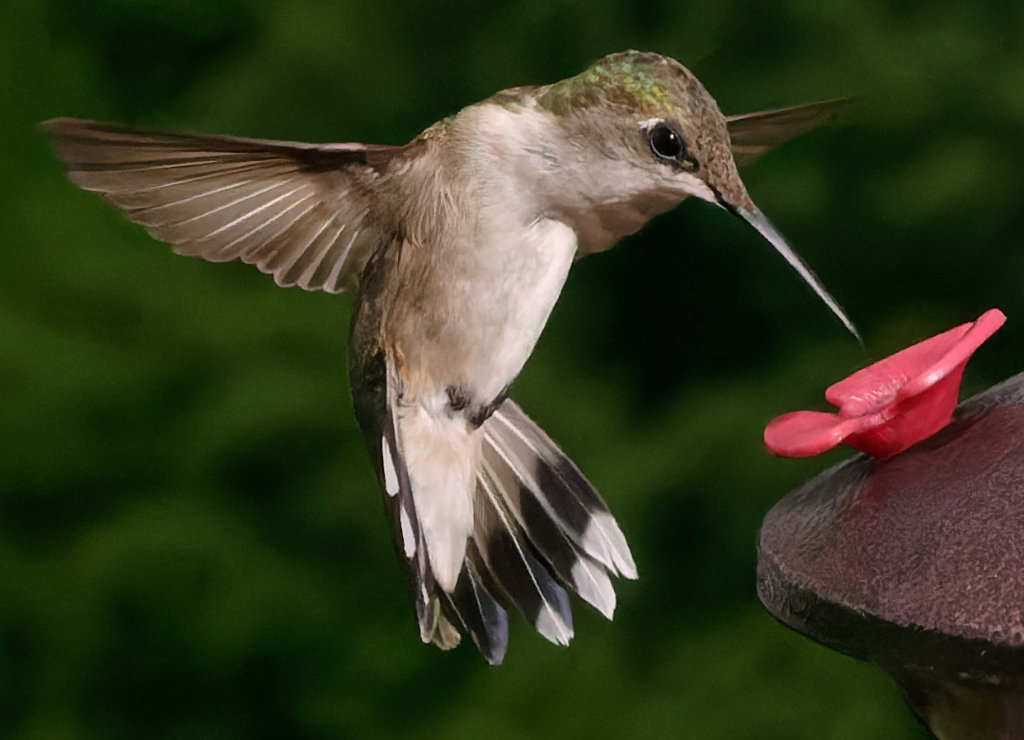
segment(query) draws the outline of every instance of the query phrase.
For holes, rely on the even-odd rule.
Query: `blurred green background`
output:
[[[802,461],[775,460],[762,449],[761,429],[773,415],[797,408],[821,408],[824,387],[869,361],[998,306],[1010,319],[967,370],[967,393],[1020,371],[1024,338],[1024,43],[1024,5],[1013,3],[718,0],[447,2],[288,0],[6,0],[0,40],[0,392],[0,736],[7,738],[477,738],[924,738],[881,670],[820,648],[774,623],[754,597],[755,544],[761,516],[784,493],[847,453]],[[512,393],[600,487],[632,543],[642,579],[622,585],[613,624],[579,604],[576,640],[568,650],[549,645],[516,619],[505,666],[490,670],[469,645],[447,654],[420,644],[378,492],[350,408],[344,364],[350,298],[282,290],[249,266],[180,259],[96,198],[68,185],[35,124],[56,115],[111,119],[133,124],[298,140],[402,143],[434,120],[506,86],[552,81],[576,73],[604,53],[631,47],[660,51],[693,68],[728,114],[846,95],[863,96],[856,124],[813,133],[762,159],[744,174],[748,189],[859,323],[867,346],[863,351],[759,238],[719,210],[690,201],[611,251],[579,262],[543,338]]]

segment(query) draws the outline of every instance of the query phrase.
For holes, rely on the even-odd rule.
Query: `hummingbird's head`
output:
[[[605,56],[579,75],[549,86],[539,98],[540,104],[558,116],[570,144],[576,148],[587,197],[589,210],[600,218],[602,228],[618,237],[640,228],[645,221],[691,195],[722,207],[754,228],[785,258],[856,337],[853,325],[811,271],[751,200],[739,175],[732,152],[726,117],[698,79],[678,61],[654,53],[627,51]]]
[[[726,120],[712,96],[689,70],[673,59],[652,53],[628,51],[605,56],[580,74],[549,87],[540,102],[558,115],[572,140],[591,151],[595,163],[611,160],[625,166],[627,177],[615,177],[619,192],[635,190],[637,195],[675,203],[690,195],[729,208],[754,209],[738,174],[731,151]]]

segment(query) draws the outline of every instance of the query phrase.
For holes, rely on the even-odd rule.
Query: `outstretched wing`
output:
[[[750,164],[766,152],[798,136],[817,128],[835,124],[841,121],[841,115],[851,104],[850,99],[836,99],[814,103],[726,117],[734,160],[739,167]]]
[[[373,190],[406,147],[386,147],[357,144],[308,144],[212,135],[134,131],[114,124],[65,118],[42,124],[72,183],[103,196],[159,239],[171,243],[176,252],[215,261],[242,260],[273,276],[279,285],[335,292],[354,286],[376,240],[370,230]]]

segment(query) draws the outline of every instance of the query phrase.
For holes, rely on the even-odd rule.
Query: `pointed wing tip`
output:
[[[66,117],[48,119],[39,123],[38,127],[41,132],[48,137],[50,145],[57,160],[67,166],[66,155],[68,144],[67,139],[82,131],[82,120]],[[82,186],[78,183],[72,180],[73,184]]]
[[[79,122],[79,119],[68,117],[58,117],[43,121],[38,124],[38,128],[49,134],[58,133],[63,129],[67,129],[72,127]]]
[[[56,117],[39,123],[38,128],[51,137],[69,136],[80,135],[98,130],[121,129],[117,124],[106,123],[94,120],[69,117]]]

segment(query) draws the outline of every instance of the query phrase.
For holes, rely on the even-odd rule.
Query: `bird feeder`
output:
[[[797,412],[777,418],[765,430],[765,442],[774,453],[793,456],[811,455],[843,442],[866,451],[814,477],[779,501],[765,516],[759,537],[757,587],[761,603],[783,624],[828,647],[882,666],[897,679],[911,708],[938,739],[1024,738],[1024,372],[955,407],[960,379],[969,355],[1006,320],[996,309],[978,319],[898,353],[830,387],[825,396],[840,409],[837,413]]]

